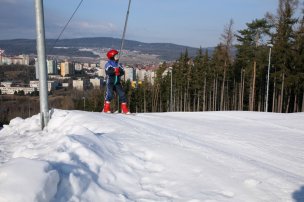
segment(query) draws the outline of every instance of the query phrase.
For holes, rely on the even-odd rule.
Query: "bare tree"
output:
[[[228,67],[232,61],[232,53],[231,55],[232,49],[232,45],[234,37],[233,26],[234,23],[232,19],[231,19],[228,25],[225,26],[224,33],[221,35],[223,43],[223,47],[222,45],[224,57],[223,76],[221,92],[220,106],[220,110],[224,110],[224,102],[225,102],[224,98],[225,86],[227,70]]]

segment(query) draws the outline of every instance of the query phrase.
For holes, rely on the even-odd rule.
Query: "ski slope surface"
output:
[[[0,202],[110,202],[150,202],[155,201],[200,202],[304,202],[304,113],[284,114],[249,112],[198,112],[146,113],[133,115],[111,114],[77,111],[70,111],[55,109],[52,113],[48,126],[41,132],[39,114],[27,119],[15,118],[0,131]]]

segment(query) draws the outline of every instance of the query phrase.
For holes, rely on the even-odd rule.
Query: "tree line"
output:
[[[128,89],[131,110],[138,112],[190,111],[244,110],[255,111],[263,111],[283,113],[304,111],[304,12],[303,5],[299,17],[295,16],[300,5],[297,0],[279,0],[279,5],[276,14],[267,13],[264,18],[255,20],[246,24],[247,28],[234,32],[233,27],[233,19],[227,24],[221,37],[221,43],[217,45],[212,54],[200,49],[194,58],[190,58],[187,51],[181,54],[179,58],[172,66],[172,70],[163,75],[165,71],[169,65],[163,64],[157,71],[154,85],[144,81],[142,85],[135,89]],[[172,97],[171,94],[171,72],[172,74]],[[268,66],[269,68],[269,81],[268,78]]]

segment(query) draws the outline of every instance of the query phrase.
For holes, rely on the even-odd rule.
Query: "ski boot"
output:
[[[127,103],[121,103],[121,110],[123,114],[130,114],[129,109],[128,111]]]
[[[111,113],[110,106],[110,102],[109,101],[105,101],[104,104],[103,112],[106,113]]]

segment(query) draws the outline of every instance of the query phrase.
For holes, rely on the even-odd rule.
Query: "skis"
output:
[[[128,115],[126,116],[131,115],[135,116],[137,114],[135,113],[129,113],[131,112],[127,113],[120,113],[117,111],[112,111],[114,112],[106,113],[102,112],[100,113],[109,114],[114,114],[119,115],[117,114]]]

